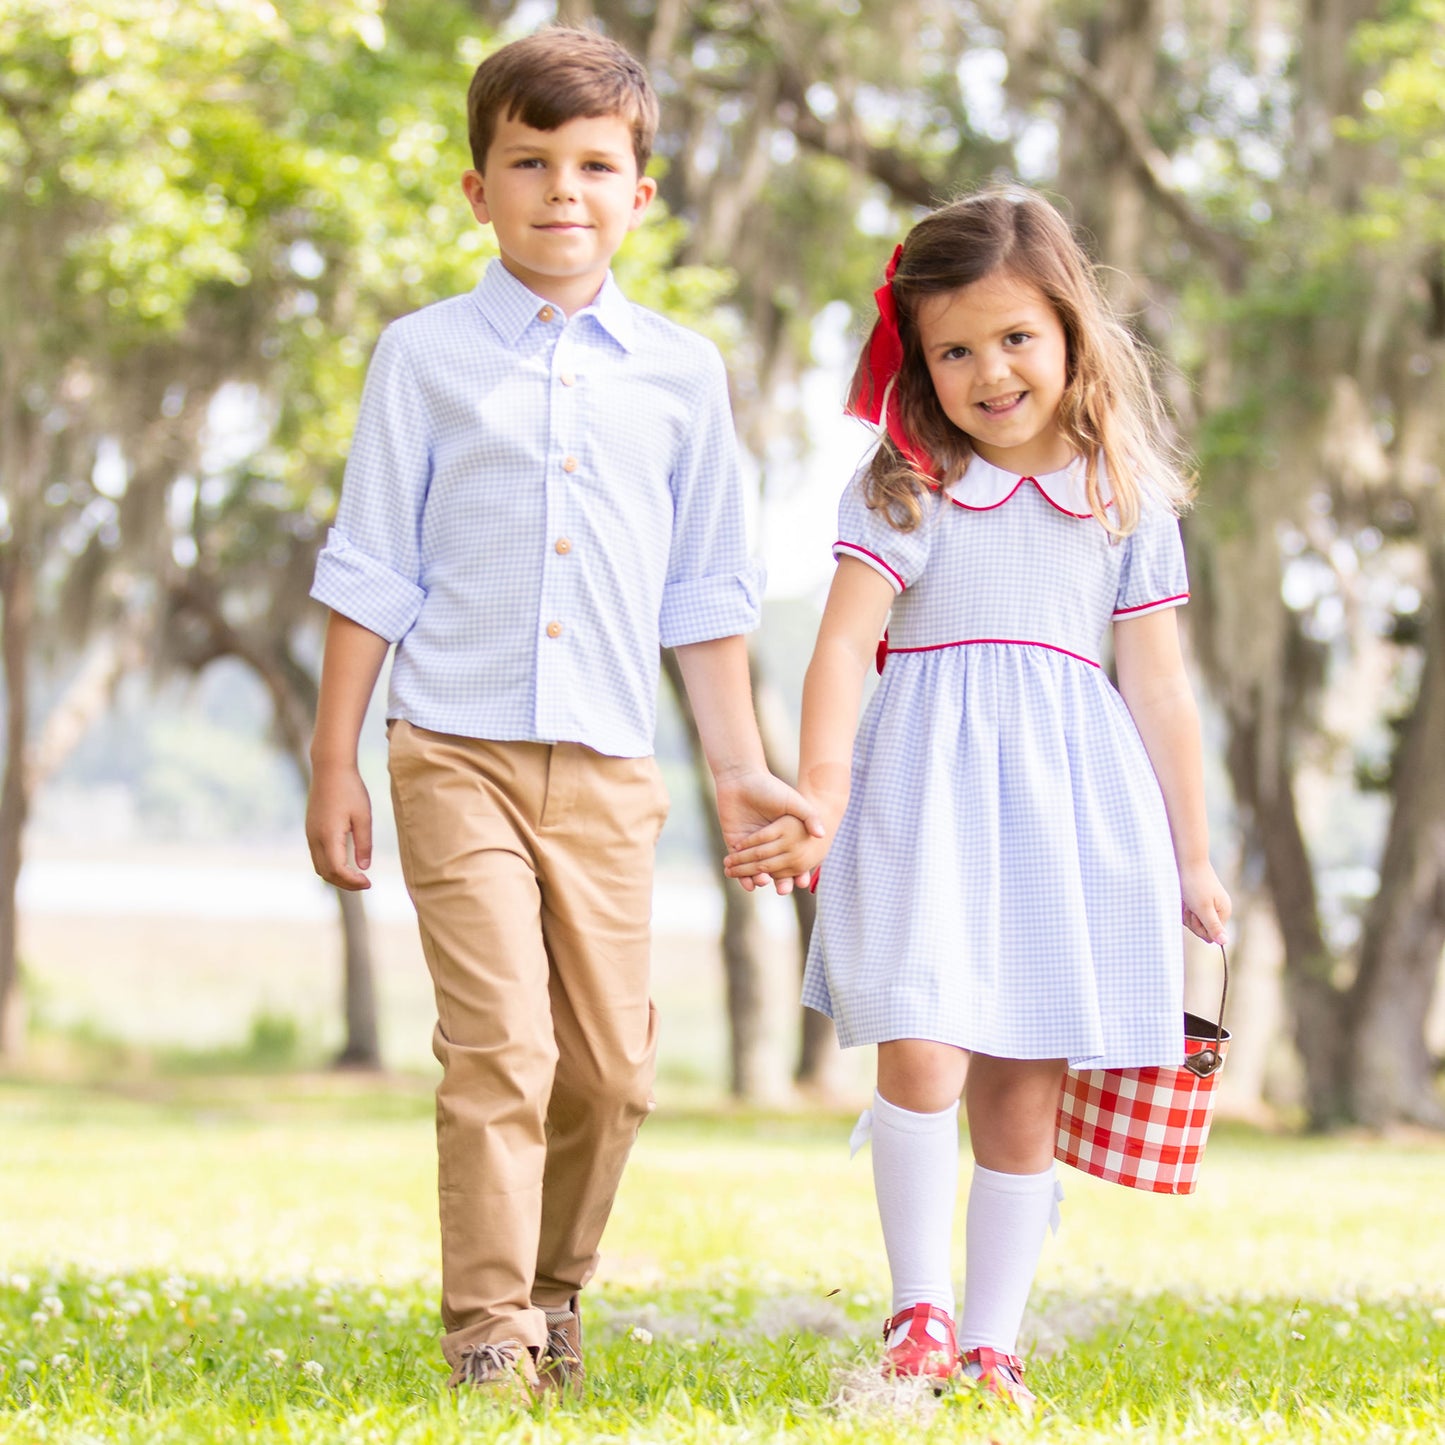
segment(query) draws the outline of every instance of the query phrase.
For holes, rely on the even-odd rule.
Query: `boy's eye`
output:
[[[606,173],[612,173],[615,169],[610,163],[599,161],[587,162],[586,169],[598,171]]]
[[[533,168],[540,167],[543,163],[541,159],[537,157],[529,157],[518,159],[514,164],[516,168]]]

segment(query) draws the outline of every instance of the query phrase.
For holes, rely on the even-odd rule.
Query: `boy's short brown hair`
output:
[[[499,118],[514,117],[535,130],[552,131],[574,119],[616,115],[630,126],[639,176],[645,171],[658,124],[659,110],[656,95],[642,65],[621,45],[595,32],[572,27],[552,26],[500,48],[479,65],[471,81],[467,102],[470,145],[474,167],[482,172]]]

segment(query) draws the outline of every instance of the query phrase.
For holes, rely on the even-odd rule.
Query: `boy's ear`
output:
[[[657,181],[651,177],[642,175],[638,180],[628,227],[629,231],[636,228],[640,224],[657,192]]]
[[[490,214],[485,195],[485,185],[482,175],[474,169],[469,169],[461,176],[461,186],[475,217],[479,223],[486,224],[490,223]]]

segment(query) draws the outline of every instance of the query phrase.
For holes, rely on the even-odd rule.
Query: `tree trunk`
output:
[[[1261,745],[1262,724],[1258,698],[1248,715],[1230,714],[1227,762],[1237,800],[1251,815],[1254,838],[1264,860],[1265,875],[1284,945],[1284,974],[1294,1039],[1305,1073],[1305,1106],[1311,1128],[1325,1129],[1348,1117],[1347,1050],[1343,1001],[1329,977],[1334,962],[1321,932],[1313,873],[1294,799],[1293,782],[1286,768]]]
[[[810,1008],[801,1009],[799,1045],[793,1080],[800,1088],[823,1094],[830,1092],[835,1081],[840,1054],[835,1028],[831,1018]],[[795,888],[792,896],[798,927],[800,946],[800,962],[805,967],[816,916],[816,898],[809,890]]]
[[[764,1056],[764,997],[760,959],[760,933],[753,896],[722,878],[723,922],[720,941],[724,971],[728,1031],[729,1091],[734,1098],[745,1100],[759,1097],[766,1074]],[[700,735],[674,651],[662,650],[662,665],[676,698],[688,736],[698,799],[709,841],[709,850],[719,869],[727,848],[717,817],[713,780],[702,749]]]
[[[280,746],[296,767],[305,786],[310,780],[308,738],[317,700],[317,685],[312,675],[289,654],[284,637],[255,640],[244,635],[227,621],[208,579],[190,577],[173,589],[172,605],[197,617],[206,632],[209,654],[188,659],[194,668],[220,656],[234,656],[255,671],[272,699],[275,733]],[[382,1068],[372,951],[363,895],[337,890],[343,936],[343,1047],[334,1062],[337,1067],[378,1070]]]
[[[346,961],[343,973],[343,1014],[346,1042],[334,1062],[337,1068],[372,1070],[381,1068],[377,1004],[369,926],[361,893],[336,888],[342,926]]]
[[[24,1020],[19,988],[17,890],[22,858],[22,840],[29,809],[30,791],[26,769],[28,732],[28,662],[34,610],[34,583],[23,537],[15,537],[5,555],[0,555],[0,648],[3,652],[6,716],[4,778],[0,786],[0,1057],[17,1059],[24,1047]]]
[[[1445,549],[1437,548],[1431,558],[1435,601],[1425,625],[1425,660],[1417,696],[1395,764],[1393,786],[1395,805],[1379,871],[1380,884],[1367,920],[1350,1010],[1353,1113],[1357,1121],[1375,1128],[1402,1121],[1445,1128],[1445,1112],[1424,1030],[1445,950],[1445,720]]]

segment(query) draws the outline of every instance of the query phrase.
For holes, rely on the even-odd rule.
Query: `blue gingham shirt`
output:
[[[396,645],[387,714],[428,730],[495,740],[573,741],[612,756],[648,756],[654,747],[659,648],[746,633],[759,623],[763,573],[748,553],[736,449],[722,359],[711,342],[627,301],[610,275],[593,304],[566,318],[493,260],[473,292],[434,304],[393,323],[382,335],[370,364],[335,524],[318,561],[312,596]]]

